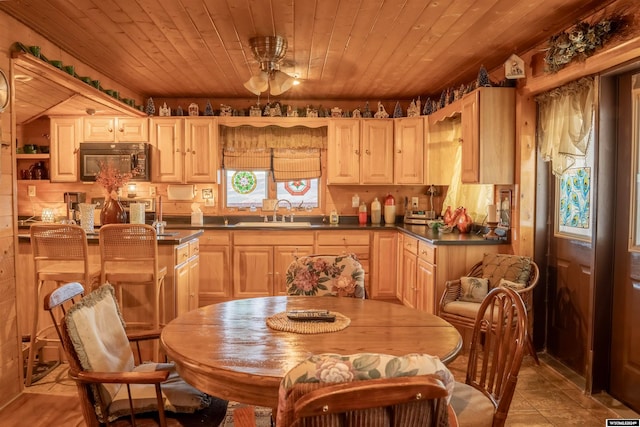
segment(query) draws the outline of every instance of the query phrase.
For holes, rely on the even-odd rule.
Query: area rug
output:
[[[263,407],[255,406],[256,423],[256,427],[271,427],[271,408],[267,408]],[[224,422],[220,424],[220,427],[234,427],[233,416],[233,412],[236,407],[248,406],[237,402],[229,401],[228,406],[227,413]]]

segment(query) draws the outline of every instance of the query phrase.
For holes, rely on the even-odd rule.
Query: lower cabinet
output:
[[[176,292],[176,316],[180,315],[194,309],[198,308],[199,304],[199,289],[200,274],[199,269],[200,265],[199,248],[199,239],[194,239],[175,248],[176,260],[176,264],[174,268],[174,284]]]
[[[402,272],[399,286],[402,286],[402,303],[406,306],[412,308],[418,308],[417,304],[421,296],[417,284],[417,252],[418,242],[415,238],[404,236],[402,254]]]
[[[280,295],[286,295],[286,271],[289,265],[297,256],[308,255],[313,252],[313,234],[306,232],[269,232],[267,237],[251,232],[238,231],[233,234],[233,298],[247,298]],[[287,242],[287,245],[274,245],[273,242]]]
[[[399,252],[399,235],[397,231],[393,230],[387,231],[373,231],[373,241],[371,257],[370,292],[368,296],[373,299],[393,300],[397,300],[397,279]]]
[[[233,295],[231,279],[231,251],[230,247],[231,239],[230,232],[226,231],[205,231],[200,240],[200,266],[199,297],[199,305],[203,306],[232,299]]]
[[[436,267],[434,263],[435,251],[435,247],[423,241],[418,241],[418,250],[416,266],[416,277],[415,281],[417,290],[417,295],[416,308],[432,314],[438,313],[436,308],[439,298],[436,288]]]

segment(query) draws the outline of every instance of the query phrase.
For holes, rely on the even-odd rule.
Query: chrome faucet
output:
[[[277,211],[279,206],[281,202],[285,202],[288,204],[289,210],[290,212],[292,208],[292,206],[291,202],[285,199],[278,199],[274,206],[273,219],[274,222],[277,222]],[[282,217],[283,223],[285,220],[285,215],[283,215],[283,219]],[[293,216],[291,216],[291,220],[293,220]]]

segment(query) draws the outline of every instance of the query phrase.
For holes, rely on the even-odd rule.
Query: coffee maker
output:
[[[79,218],[79,203],[85,203],[86,199],[86,193],[82,192],[64,192],[64,199],[67,211],[67,220],[72,220],[77,222]]]

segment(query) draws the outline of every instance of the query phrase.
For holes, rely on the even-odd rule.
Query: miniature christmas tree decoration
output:
[[[490,87],[492,86],[489,77],[488,73],[485,67],[482,65],[480,68],[477,79],[477,86],[480,87]]]
[[[207,101],[204,113],[205,116],[213,116],[214,114],[214,112],[210,101],[208,99]]]
[[[148,116],[151,116],[155,114],[155,105],[153,99],[150,97],[147,102],[146,108],[145,111]]]
[[[399,103],[399,101],[398,100],[394,108],[393,118],[399,118],[403,117],[402,109]]]

